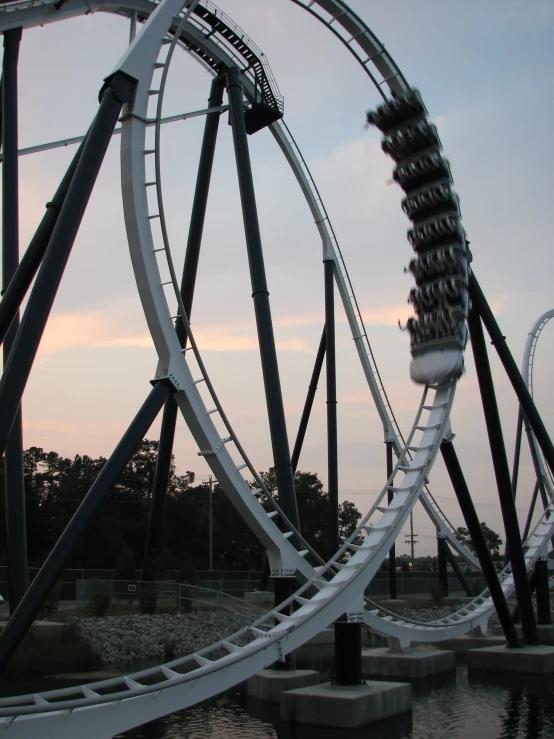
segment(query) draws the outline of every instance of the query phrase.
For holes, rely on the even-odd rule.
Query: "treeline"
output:
[[[113,569],[122,555],[131,553],[137,568],[141,568],[144,554],[158,445],[157,441],[144,440],[121,474],[73,557],[69,568]],[[28,555],[30,567],[42,564],[104,465],[106,459],[77,455],[72,460],[34,446],[24,452]],[[209,483],[195,484],[194,472],[177,475],[172,465],[163,526],[163,545],[155,560],[156,571],[177,570],[188,580],[191,570],[208,568]],[[223,570],[261,569],[265,555],[264,549],[242,520],[218,484],[214,481],[212,503],[214,567]],[[327,522],[328,498],[316,473],[296,472],[295,485],[303,534],[312,546],[324,556],[327,552]],[[346,501],[340,505],[339,517],[341,542],[348,537],[357,524],[360,514],[352,502]],[[0,564],[7,564],[3,461],[0,467]],[[262,475],[269,486],[274,487],[274,476],[272,470]]]

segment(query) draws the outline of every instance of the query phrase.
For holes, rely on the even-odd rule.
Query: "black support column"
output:
[[[334,264],[332,260],[325,260],[324,264],[326,352],[327,415],[327,444],[328,466],[328,550],[327,555],[330,559],[339,548],[338,485],[338,443],[337,420],[336,369],[335,334],[334,293]]]
[[[521,645],[489,551],[485,540],[475,508],[453,445],[451,441],[442,441],[441,446],[441,453],[450,478],[477,556],[507,642],[508,647],[520,647]]]
[[[364,683],[362,676],[362,654],[361,623],[338,620],[334,622],[335,645],[334,651],[335,661],[335,671],[334,684],[348,686],[356,686]]]
[[[551,470],[554,474],[554,446],[538,412],[533,400],[526,386],[520,371],[515,362],[509,350],[504,337],[473,273],[471,272],[469,282],[469,291],[473,306],[473,311],[481,317],[493,344],[516,393],[523,412],[526,416],[532,428],[538,443]]]
[[[455,574],[463,588],[466,594],[471,597],[474,595],[470,585],[455,557],[455,555],[451,552],[447,541],[444,540],[445,543],[444,548],[445,553],[448,561],[451,565]]]
[[[90,196],[123,104],[132,97],[136,81],[121,73],[117,73],[105,85],[100,106],[87,138],[83,151],[53,232],[34,285],[0,384],[0,455],[4,452],[9,434],[17,414],[33,362],[69,256]]]
[[[296,471],[306,432],[322,368],[326,350],[326,327],[324,326],[309,386],[301,418],[291,459],[293,473]]]
[[[438,535],[437,540],[438,566],[438,572],[439,592],[442,597],[446,597],[449,595],[448,588],[447,554],[446,552],[447,546],[445,538]]]
[[[186,313],[190,321],[201,245],[220,118],[220,113],[207,113],[190,222],[181,286],[181,294]],[[152,499],[143,569],[143,580],[155,580],[154,560],[160,549],[165,503],[169,482],[178,406],[172,395],[166,402],[163,413],[152,495]],[[207,108],[219,107],[222,103],[224,84],[220,77],[213,79]],[[176,325],[177,334],[182,347],[186,347],[187,337],[183,321],[178,319]]]
[[[540,556],[536,563],[534,571],[535,575],[536,591],[538,624],[545,625],[551,624],[551,615],[550,602],[549,583],[548,560],[548,556]]]
[[[392,599],[397,599],[397,586],[396,569],[395,546],[394,543],[389,551],[389,597]],[[385,441],[386,453],[386,462],[387,480],[389,480],[393,471],[393,452],[394,450],[392,441]],[[389,506],[393,499],[394,495],[393,490],[388,490],[388,500]]]
[[[514,498],[516,500],[519,470],[522,434],[523,422],[523,415],[521,407],[519,407],[516,429],[516,434],[512,472],[512,490]]]
[[[244,120],[243,94],[238,71],[234,66],[227,70],[227,83],[230,112],[248,256],[260,352],[277,485],[281,504],[286,515],[296,528],[300,527],[298,513],[279,373],[261,239],[247,137]]]
[[[4,341],[9,329],[34,278],[46,251],[61,208],[64,202],[82,152],[85,142],[84,140],[80,146],[51,201],[46,204],[46,212],[27,248],[15,273],[12,277],[0,303],[0,344]]]
[[[109,459],[106,463],[40,570],[32,582],[12,617],[0,635],[0,674],[3,672],[9,660],[36,617],[43,602],[56,583],[99,511],[101,506],[126,465],[158,414],[171,391],[169,387],[159,381],[154,387]]]
[[[22,29],[18,28],[4,32],[4,48],[2,86],[3,161],[2,170],[2,247],[3,295],[19,266],[19,180],[18,157],[18,60]],[[28,587],[27,547],[24,474],[23,469],[23,440],[21,406],[16,409],[12,427],[6,442],[4,465],[9,591],[9,613],[13,613]],[[19,326],[19,312],[14,317],[3,344],[4,368],[8,361]]]
[[[502,513],[517,597],[520,610],[524,640],[527,645],[537,644],[537,636],[536,625],[516,510],[502,430],[481,320],[474,304],[469,314],[468,323],[489,440]]]

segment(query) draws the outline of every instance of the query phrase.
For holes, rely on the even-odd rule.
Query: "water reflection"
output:
[[[554,680],[543,677],[471,671],[460,665],[456,672],[429,680],[412,682],[413,712],[376,725],[356,730],[339,730],[331,728],[281,724],[278,705],[268,705],[248,698],[242,686],[196,706],[119,735],[119,739],[405,739],[525,739],[554,739]],[[59,680],[10,681],[10,694],[62,687]]]

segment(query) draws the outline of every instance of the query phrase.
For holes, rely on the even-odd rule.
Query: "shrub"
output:
[[[88,580],[88,606],[92,614],[93,615],[98,617],[103,616],[107,613],[111,603],[111,587],[109,582],[96,580]]]

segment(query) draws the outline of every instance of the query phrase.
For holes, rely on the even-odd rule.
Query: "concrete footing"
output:
[[[520,673],[540,675],[554,675],[554,647],[548,646],[528,646],[521,648],[494,647],[468,651],[467,660],[468,668],[472,669],[502,672]]]
[[[441,649],[451,650],[458,654],[466,654],[469,650],[500,646],[505,646],[506,642],[504,636],[488,636],[480,637],[468,635],[464,635],[452,639],[446,640],[437,644]]]
[[[542,624],[537,624],[537,632],[539,644],[553,646],[554,644],[554,624],[550,624],[546,625]],[[499,635],[503,634],[501,626],[497,625],[492,627],[492,635]],[[522,636],[522,626],[517,623],[516,628],[518,636]]]
[[[411,688],[410,684],[383,682],[369,682],[358,686],[340,686],[329,683],[283,692],[281,699],[280,717],[282,721],[337,728],[352,729],[378,722],[391,717],[411,711]]]
[[[362,651],[362,672],[364,676],[383,678],[418,679],[430,677],[438,674],[455,670],[455,655],[453,651],[441,650],[418,647],[409,652],[394,652],[386,648],[371,649]]]
[[[247,680],[247,695],[265,702],[278,703],[281,699],[281,694],[285,691],[289,691],[298,688],[302,688],[306,686],[318,685],[319,681],[319,672],[314,670],[263,670]]]

